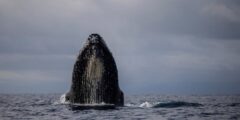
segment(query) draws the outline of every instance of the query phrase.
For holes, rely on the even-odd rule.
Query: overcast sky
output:
[[[116,61],[119,73],[119,81],[121,89],[127,94],[140,94],[144,93],[167,94],[240,94],[240,0],[132,0],[0,0],[0,93],[62,93],[67,92],[70,88],[73,65],[80,50],[87,38],[92,33],[98,33],[104,38]]]

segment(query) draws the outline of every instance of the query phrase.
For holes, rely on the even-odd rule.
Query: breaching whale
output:
[[[88,38],[84,46],[80,52],[74,65],[72,76],[72,83],[70,91],[66,95],[66,99],[71,103],[86,104],[90,105],[99,104],[110,104],[116,106],[122,106],[124,103],[124,96],[122,91],[120,90],[118,80],[118,73],[116,64],[114,59],[106,44],[101,36],[97,34],[91,34]]]

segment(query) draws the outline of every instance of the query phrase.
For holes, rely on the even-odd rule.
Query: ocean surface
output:
[[[65,119],[93,120],[114,120],[118,119],[123,120],[168,120],[181,119],[202,120],[207,119],[224,120],[229,119],[236,120],[240,119],[240,96],[197,96],[199,95],[191,96],[184,96],[162,95],[133,95],[125,96],[125,107],[118,107],[111,109],[103,109],[99,110],[93,109],[73,109],[64,99],[64,95],[58,94],[0,94],[0,120],[45,120],[54,119],[58,120]]]

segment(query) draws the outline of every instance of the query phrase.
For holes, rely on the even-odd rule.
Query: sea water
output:
[[[93,109],[71,109],[70,104],[65,100],[64,95],[58,94],[0,94],[0,120],[45,120],[54,119],[58,120],[65,119],[93,120],[97,119],[100,120],[114,120],[118,119],[131,120],[161,120],[182,119],[201,120],[205,119],[207,120],[211,119],[222,120],[230,119],[235,120],[240,119],[240,96],[229,96],[197,95],[185,96],[163,95],[125,95],[125,105],[122,107],[118,107],[111,109],[103,109],[99,110]]]

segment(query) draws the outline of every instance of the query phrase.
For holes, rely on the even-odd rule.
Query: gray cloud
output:
[[[62,91],[66,91],[70,83],[72,67],[74,62],[75,57],[90,33],[96,32],[101,34],[112,51],[118,65],[119,71],[120,83],[126,91],[134,93],[139,90],[142,92],[169,92],[178,91],[182,92],[191,91],[199,93],[205,93],[209,91],[217,92],[221,87],[226,89],[219,92],[237,93],[240,89],[236,89],[234,85],[239,84],[240,58],[240,3],[236,0],[214,0],[210,1],[204,0],[198,1],[186,0],[182,1],[174,0],[163,1],[159,0],[151,0],[147,1],[141,0],[118,0],[114,1],[104,0],[100,1],[94,0],[53,0],[49,1],[35,0],[0,0],[0,84],[2,91],[13,91],[18,89],[24,92],[29,91],[26,89],[21,89],[21,83],[28,83],[28,89],[32,89],[31,85],[36,86],[36,82],[31,78],[42,76],[44,80],[39,83],[47,86],[51,88],[50,83],[60,85],[52,89],[44,90],[49,92],[58,90]],[[194,90],[195,86],[199,86],[199,90]],[[22,73],[26,77],[20,77]],[[172,84],[176,89],[171,88]],[[7,84],[9,88],[5,87]]]
[[[55,51],[72,53],[74,52],[63,48],[78,47],[87,38],[86,34],[90,34],[92,32],[98,32],[112,39],[121,38],[125,39],[126,38],[138,39],[147,36],[163,36],[167,34],[176,35],[196,36],[201,38],[228,39],[226,40],[233,39],[238,40],[240,35],[239,31],[240,27],[240,9],[238,2],[235,3],[226,1],[191,1],[187,0],[183,1],[178,1],[174,0],[168,1],[160,1],[152,0],[147,2],[134,0],[130,2],[122,1],[109,1],[105,0],[100,2],[92,1],[80,1],[76,0],[70,1],[41,1],[37,0],[31,1],[26,0],[22,1],[11,0],[11,1],[2,0],[0,11],[1,19],[0,25],[1,43],[0,51],[11,52],[23,52],[32,51],[36,52],[43,51]],[[13,43],[21,44],[18,46],[12,47]],[[121,36],[127,36],[124,38]]]

